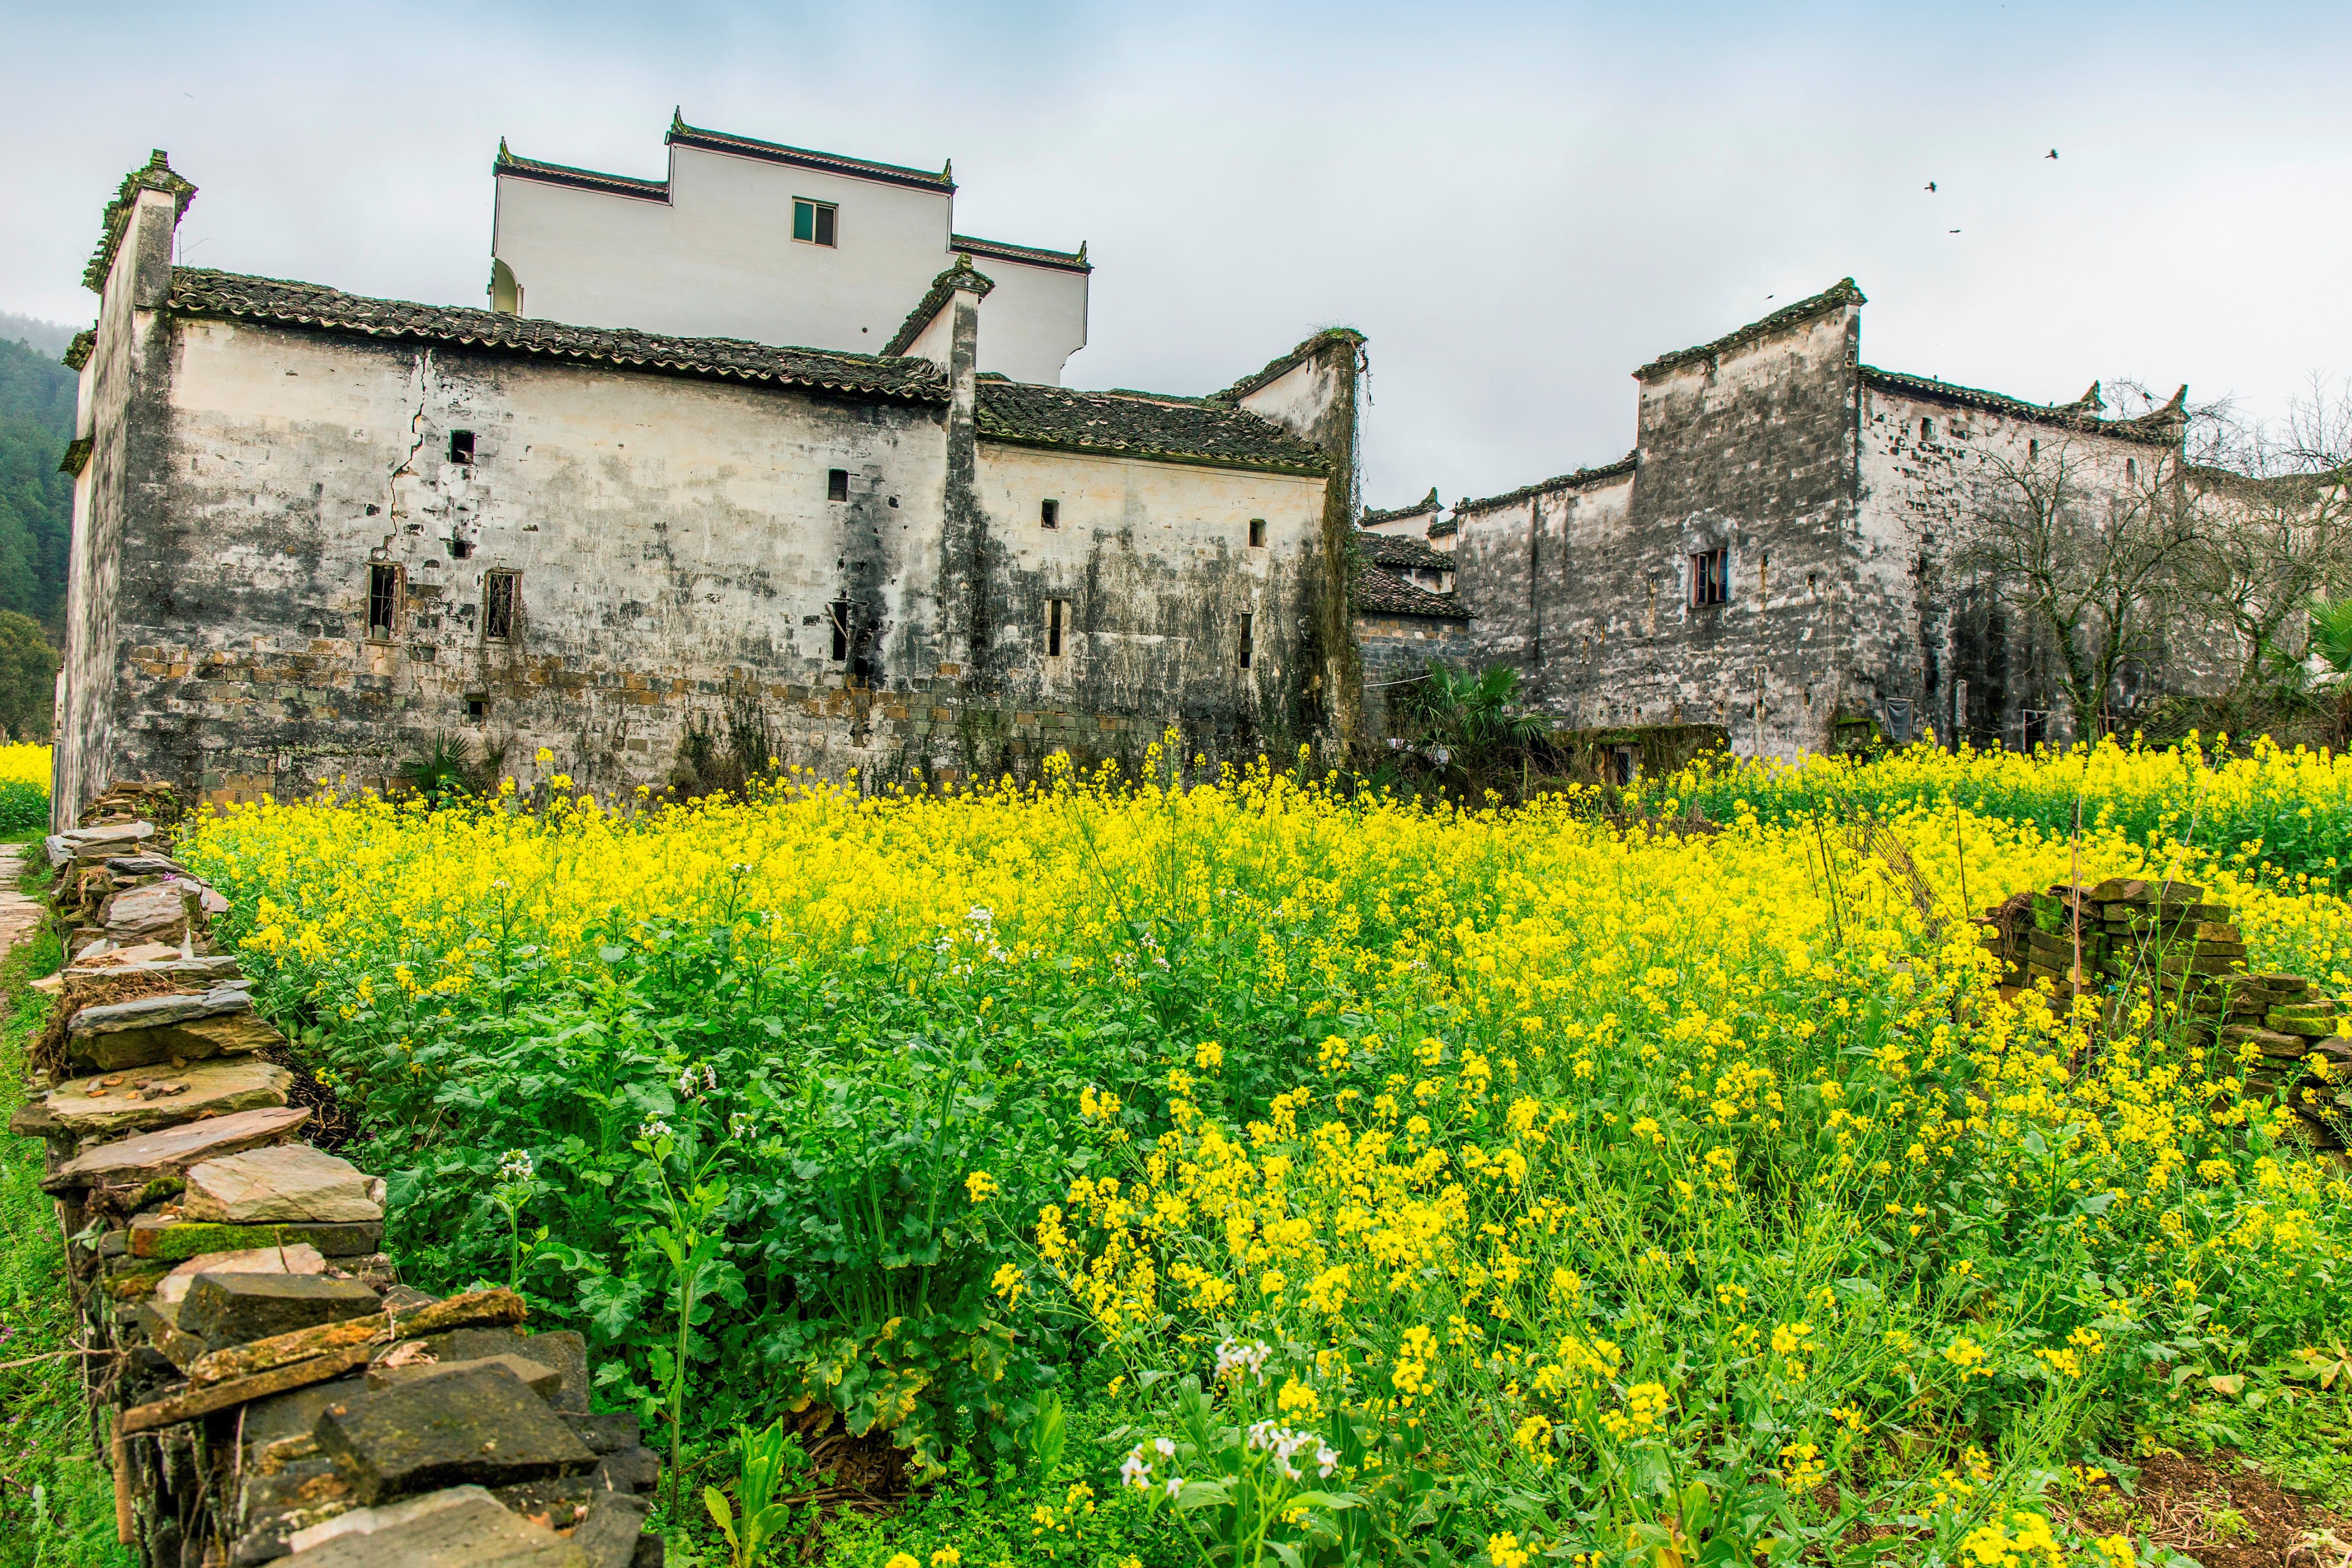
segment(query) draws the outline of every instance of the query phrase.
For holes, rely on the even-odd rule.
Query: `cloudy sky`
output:
[[[260,6],[11,4],[0,74],[0,310],[86,323],[95,301],[77,282],[113,184],[156,146],[203,189],[181,231],[186,260],[427,301],[479,304],[488,267],[493,153],[502,134],[521,154],[657,178],[672,105],[697,125],[921,167],[954,159],[961,231],[1058,248],[1087,240],[1096,264],[1090,344],[1068,367],[1071,384],[1199,392],[1226,384],[1323,324],[1352,323],[1371,340],[1367,499],[1480,495],[1622,454],[1632,443],[1633,368],[1853,275],[1868,293],[1863,352],[1872,363],[2051,402],[2120,375],[2271,414],[2317,374],[2352,374],[2352,96],[2342,89],[2352,6],[1888,3],[1851,5],[1161,5],[547,4]]]

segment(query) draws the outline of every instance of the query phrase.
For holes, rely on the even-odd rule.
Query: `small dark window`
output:
[[[2126,464],[2126,482],[2130,484],[2137,484],[2138,480],[2138,468],[2136,458],[2127,458]]]
[[[492,571],[485,575],[485,605],[484,635],[488,640],[509,640],[513,637],[519,600],[519,573],[511,571]]]
[[[1628,744],[1612,748],[1610,761],[1611,782],[1621,787],[1629,787],[1634,784],[1638,776],[1638,759],[1635,748]]]
[[[457,464],[471,464],[475,459],[475,433],[469,430],[452,430],[449,438],[449,461]]]
[[[1922,418],[1919,426],[1919,437],[1922,442],[1928,442],[1933,440],[1935,437],[1933,419]]]
[[[848,474],[846,470],[835,468],[828,470],[826,493],[828,500],[845,501],[848,498]]]
[[[470,558],[476,547],[474,542],[460,536],[453,535],[448,542],[449,552],[452,558],[461,560]]]
[[[831,658],[835,661],[846,660],[848,653],[853,606],[850,601],[844,599],[833,602],[828,607],[828,618],[831,627]]]
[[[487,718],[489,705],[485,698],[467,698],[467,719],[472,721],[479,721]]]
[[[1239,653],[1239,668],[1247,669],[1251,668],[1254,655],[1254,616],[1245,612],[1241,617]]]
[[[394,565],[379,563],[369,566],[368,636],[371,640],[390,640],[394,634],[400,596],[400,569]]]
[[[1068,600],[1055,598],[1048,600],[1046,622],[1046,656],[1050,658],[1063,657],[1065,649],[1066,632],[1068,623]]]
[[[2047,743],[2050,714],[2048,710],[2021,710],[2021,737],[2024,750],[2030,752]]]
[[[1691,557],[1690,605],[1695,607],[1724,604],[1727,597],[1727,548],[1695,553]]]
[[[793,205],[793,238],[798,241],[831,247],[836,246],[837,207],[833,204],[796,198]]]
[[[2029,464],[2038,460],[2039,453],[2039,444],[2038,439],[2029,439],[2028,451]]]
[[[1058,500],[1047,499],[1041,501],[1040,524],[1045,529],[1055,529],[1058,527],[1059,504]]]
[[[1248,545],[1255,548],[1263,548],[1266,542],[1266,520],[1260,518],[1249,520],[1248,528]]]

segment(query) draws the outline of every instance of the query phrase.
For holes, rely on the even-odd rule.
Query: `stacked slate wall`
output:
[[[118,1534],[148,1568],[240,1567],[286,1558],[307,1568],[404,1568],[493,1562],[514,1568],[646,1568],[662,1561],[661,1542],[643,1530],[659,1470],[633,1415],[592,1414],[585,1344],[578,1332],[530,1332],[522,1299],[502,1289],[439,1299],[402,1285],[382,1245],[384,1183],[303,1138],[320,1126],[275,1028],[256,1012],[234,955],[213,951],[209,923],[226,903],[168,855],[168,835],[131,809],[172,816],[170,794],[143,787],[112,790],[91,805],[92,823],[47,840],[70,960],[49,988],[58,998],[35,1052],[38,1094],[11,1120],[12,1132],[43,1139],[80,1327],[94,1425],[115,1475]]]

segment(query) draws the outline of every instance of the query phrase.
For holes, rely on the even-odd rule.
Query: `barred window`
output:
[[[484,635],[488,640],[510,640],[514,637],[518,613],[520,572],[494,571],[486,574]]]
[[[396,565],[377,563],[369,566],[368,618],[368,637],[371,640],[388,641],[394,636],[400,596],[400,570]]]

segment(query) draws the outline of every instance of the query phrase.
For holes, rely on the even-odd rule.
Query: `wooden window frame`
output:
[[[483,642],[512,643],[518,640],[521,617],[520,571],[517,569],[494,569],[484,573],[483,608]],[[501,584],[505,595],[503,625],[499,620]]]

